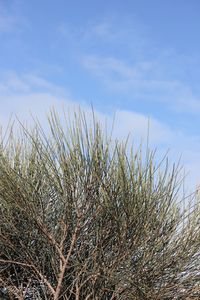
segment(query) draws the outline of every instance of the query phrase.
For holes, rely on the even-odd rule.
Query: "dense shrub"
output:
[[[1,299],[55,299],[95,300],[163,299],[200,299],[200,228],[199,205],[195,201],[186,208],[184,202],[190,203],[189,199],[179,201],[180,197],[177,166],[169,169],[167,159],[160,164],[154,162],[154,152],[147,151],[146,157],[142,160],[141,151],[128,151],[124,143],[111,141],[101,130],[100,126],[95,120],[89,128],[82,112],[76,116],[74,122],[61,125],[56,114],[52,112],[49,120],[51,135],[45,134],[39,124],[32,130],[22,129],[21,134],[15,139],[11,129],[9,136],[1,140],[0,157],[0,287]]]

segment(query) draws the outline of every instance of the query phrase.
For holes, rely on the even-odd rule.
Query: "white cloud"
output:
[[[155,119],[148,116],[131,111],[118,110],[116,113],[116,126],[115,131],[116,131],[118,135],[123,137],[127,135],[127,133],[129,133],[134,137],[140,138],[144,140],[146,140],[149,131],[151,143],[155,145],[158,144],[166,144],[170,142],[173,135],[172,136],[172,131],[165,125],[159,121]]]
[[[173,49],[168,49],[158,48],[154,40],[149,38],[149,29],[137,19],[137,17],[125,19],[121,16],[114,14],[108,17],[105,14],[101,20],[90,20],[84,24],[81,28],[66,24],[60,24],[57,29],[62,38],[68,39],[68,44],[73,44],[82,66],[99,80],[107,89],[113,93],[124,95],[129,99],[150,102],[154,105],[161,102],[167,109],[171,109],[174,113],[188,113],[195,114],[200,112],[200,94],[193,89],[193,84],[189,79],[187,82],[183,80],[183,74],[187,73],[187,67],[194,63],[195,59],[182,54],[178,53]],[[93,49],[94,53],[88,53],[88,49]]]
[[[7,81],[0,82],[0,86],[4,86],[4,93],[0,93],[0,122],[5,128],[11,115],[17,115],[22,122],[26,122],[30,125],[32,122],[31,113],[38,118],[44,127],[47,127],[46,117],[50,108],[54,106],[58,112],[62,113],[63,107],[71,112],[79,107],[79,103],[63,92],[63,90],[43,79],[29,74],[21,76],[16,74],[13,76],[7,77]],[[176,162],[182,153],[182,161],[186,167],[186,171],[190,171],[190,175],[187,180],[189,188],[193,189],[196,184],[200,183],[200,174],[198,170],[200,169],[200,140],[199,136],[192,136],[185,134],[181,131],[174,130],[162,122],[150,116],[150,147],[158,149],[158,157],[161,157],[170,147],[170,157],[172,162]],[[145,145],[148,129],[148,116],[131,111],[117,110],[115,113],[115,121],[114,125],[113,138],[125,139],[129,133],[131,134],[130,141],[132,138],[135,145],[139,145],[142,140]],[[113,115],[109,114],[104,114],[95,110],[95,114],[102,124],[107,123],[108,129],[112,127]],[[81,105],[85,112],[87,120],[90,120],[92,114],[90,105],[83,103]]]
[[[15,25],[17,22],[16,18],[10,16],[2,15],[0,10],[0,33],[4,32],[8,32],[13,30],[15,26]]]
[[[0,5],[0,33],[8,33],[14,31],[18,31],[19,27],[16,25],[19,25],[21,22],[22,21],[19,16],[16,15],[12,10],[14,10],[14,2],[12,9],[10,10],[6,7],[8,3],[3,3],[1,0]]]
[[[47,91],[53,93],[54,95],[61,96],[66,96],[66,89],[64,89],[52,83],[50,83],[46,80],[45,79],[30,73],[25,74],[19,76],[16,72],[10,71],[6,71],[3,75],[0,80],[0,89],[1,95],[13,95],[14,93],[19,94],[23,94],[30,93],[34,91],[46,92]]]
[[[99,37],[103,37],[105,39],[106,37],[110,38],[113,37],[113,33],[112,26],[110,23],[106,22],[100,22],[102,23],[95,24],[92,28],[91,33]]]
[[[82,61],[83,65],[88,69],[94,73],[95,75],[99,76],[103,79],[109,80],[107,79],[113,79],[111,78],[115,76],[113,75],[118,75],[118,77],[123,78],[129,79],[133,78],[138,75],[137,74],[135,69],[134,71],[134,68],[129,67],[122,61],[118,59],[110,57],[103,58],[95,56],[85,56]]]
[[[158,71],[160,67],[158,61],[139,61],[132,65],[129,65],[122,60],[111,57],[105,57],[90,55],[82,57],[82,65],[95,76],[101,80],[106,87],[114,92],[124,94],[137,99],[138,97],[144,101],[153,101],[152,103],[160,102],[177,112],[200,113],[200,99],[193,94],[191,87],[178,80],[170,79],[165,79],[164,76],[160,75]]]

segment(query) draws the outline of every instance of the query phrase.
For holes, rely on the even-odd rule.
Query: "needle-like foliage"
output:
[[[107,300],[134,300],[200,299],[200,210],[197,201],[187,207],[183,205],[186,200],[180,201],[180,185],[178,181],[178,167],[169,168],[167,159],[160,165],[154,161],[154,152],[147,151],[146,157],[142,160],[141,151],[127,150],[125,144],[112,140],[102,133],[101,126],[94,119],[91,128],[87,123],[83,113],[76,114],[73,122],[62,125],[56,113],[52,111],[49,118],[50,134],[46,134],[38,123],[32,131],[22,127],[21,135],[15,138],[12,129],[6,139],[1,139],[0,147],[0,299]]]

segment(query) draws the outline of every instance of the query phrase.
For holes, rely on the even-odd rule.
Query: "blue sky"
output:
[[[102,119],[107,118],[110,122],[116,113],[115,135],[121,138],[131,132],[136,139],[145,138],[147,130],[148,118],[150,116],[150,138],[152,147],[156,147],[161,154],[170,148],[170,158],[175,161],[182,154],[182,162],[189,173],[187,181],[189,187],[194,187],[200,183],[200,105],[200,42],[199,38],[200,22],[200,2],[196,0],[187,1],[175,0],[162,1],[158,0],[128,0],[124,1],[116,0],[105,1],[89,0],[57,0],[0,0],[0,122],[5,126],[11,113],[15,113],[22,118],[27,119],[29,110],[39,116],[43,123],[45,114],[52,104],[60,110],[63,105],[71,108],[79,104],[88,112],[92,103],[97,114]]]

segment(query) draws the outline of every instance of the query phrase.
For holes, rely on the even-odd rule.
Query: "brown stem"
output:
[[[75,243],[76,241],[77,235],[79,228],[79,226],[77,225],[74,233],[72,237],[72,239],[69,251],[65,260],[62,266],[62,268],[59,275],[58,283],[56,289],[54,296],[54,300],[58,300],[59,298],[60,290],[61,292],[62,283],[64,276],[65,271],[71,254]]]
[[[16,261],[10,260],[6,260],[0,259],[0,261],[1,263],[10,264],[20,265],[21,266],[30,268],[34,270],[35,272],[42,280],[47,286],[51,292],[53,296],[55,294],[55,290],[54,289],[47,279],[45,277],[37,268],[37,267],[32,264],[29,264]]]
[[[43,224],[39,221],[37,221],[37,224],[40,229],[46,236],[50,242],[56,249],[63,263],[65,262],[65,258],[58,244],[54,238],[48,231],[44,224]]]

